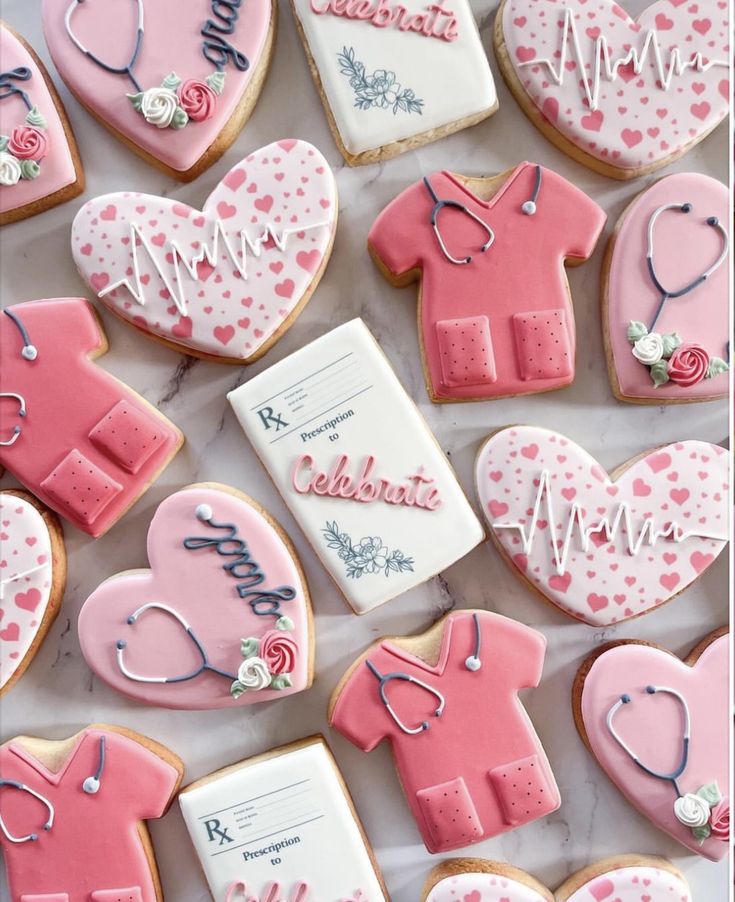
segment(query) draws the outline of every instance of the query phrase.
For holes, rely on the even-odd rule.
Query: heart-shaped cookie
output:
[[[730,643],[726,628],[710,635],[683,661],[661,647],[637,641],[613,642],[597,650],[581,665],[573,690],[574,715],[578,731],[591,753],[631,804],[655,824],[691,850],[712,860],[722,859],[730,849],[729,734],[732,713],[729,686]]]
[[[596,171],[620,179],[634,178],[673,161],[703,139],[727,115],[729,107],[729,4],[724,0],[712,0],[706,3],[687,3],[682,0],[659,0],[648,7],[636,21],[614,0],[503,0],[496,19],[495,42],[499,63],[511,91],[534,124],[563,151]]]
[[[685,878],[671,863],[664,859],[635,855],[620,855],[591,865],[572,875],[553,893],[528,873],[503,863],[474,859],[458,859],[444,862],[432,871],[424,888],[422,902],[691,902],[691,894]]]
[[[72,226],[72,252],[81,275],[110,310],[146,333],[186,353],[222,362],[241,364],[256,361],[288,329],[315,290],[331,253],[338,212],[335,177],[320,151],[300,140],[281,140],[252,153],[230,171],[217,186],[200,211],[172,199],[126,192],[104,195],[83,205]]]
[[[608,247],[602,280],[603,319],[608,365],[614,392],[619,399],[641,403],[674,403],[728,397],[729,322],[729,199],[727,186],[714,179],[695,173],[678,173],[661,179],[632,202],[620,219]],[[663,290],[672,295],[662,302]]]
[[[0,21],[0,57],[3,71],[0,75],[0,225],[24,219],[78,196],[84,189],[84,176],[75,140],[62,103],[44,66],[31,47],[6,23]]]
[[[217,160],[236,139],[258,99],[270,61],[275,30],[277,5],[270,0],[190,0],[182,7],[180,0],[43,0],[43,27],[48,48],[60,75],[83,106],[128,147],[175,178],[190,182]]]
[[[146,704],[183,709],[228,708],[272,700],[309,688],[313,674],[313,636],[310,597],[302,570],[291,543],[278,524],[252,500],[234,489],[215,484],[192,485],[168,497],[158,508],[148,531],[148,555],[152,569],[124,572],[104,581],[87,600],[79,616],[79,638],[88,665],[111,687]]]
[[[19,679],[37,651],[58,613],[66,579],[66,559],[61,526],[57,518],[29,493],[18,490],[5,490],[0,495],[0,694],[8,690]]]
[[[701,441],[680,442],[648,451],[609,475],[585,450],[560,434],[538,427],[507,427],[489,437],[480,450],[476,466],[477,491],[496,546],[529,585],[568,615],[594,626],[606,625],[639,616],[673,598],[708,568],[728,542],[728,456],[723,448]]]

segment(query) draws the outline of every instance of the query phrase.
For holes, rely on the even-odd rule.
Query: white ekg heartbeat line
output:
[[[644,544],[654,547],[660,539],[670,539],[677,543],[691,537],[727,542],[727,537],[697,530],[684,530],[674,520],[660,530],[655,529],[652,516],[644,518],[636,540],[628,502],[620,502],[612,522],[608,517],[603,517],[595,524],[587,527],[581,506],[575,501],[571,509],[560,552],[560,547],[553,501],[550,472],[544,469],[540,477],[530,525],[526,532],[526,525],[520,522],[508,523],[492,522],[493,530],[514,529],[520,533],[523,551],[527,556],[531,553],[539,522],[542,500],[546,498],[546,512],[551,538],[551,546],[556,570],[559,575],[565,575],[567,559],[576,527],[578,531],[583,553],[588,553],[590,545],[590,536],[595,533],[604,533],[607,541],[614,541],[620,532],[621,524],[625,527],[627,550],[632,556],[636,556]]]
[[[218,218],[215,222],[212,242],[202,241],[200,251],[191,258],[187,257],[176,241],[167,241],[162,263],[138,224],[130,222],[130,238],[133,261],[133,283],[127,276],[103,288],[97,295],[101,298],[120,287],[126,287],[139,305],[144,306],[146,302],[141,279],[138,252],[139,245],[147,253],[179,312],[184,317],[187,313],[187,302],[182,281],[180,263],[194,282],[199,280],[198,265],[205,261],[213,268],[218,265],[220,235],[232,263],[243,279],[248,280],[247,269],[248,252],[258,259],[266,243],[271,240],[281,253],[286,250],[291,235],[327,226],[329,222],[325,220],[307,225],[299,225],[278,230],[270,223],[266,224],[260,235],[252,239],[243,228],[239,231],[240,245],[240,255],[236,254],[228,237],[222,220]],[[166,273],[167,262],[165,258],[169,253],[172,257],[176,288],[172,284]]]
[[[665,65],[657,31],[651,28],[646,31],[643,46],[640,52],[633,47],[620,59],[613,61],[607,38],[600,34],[595,40],[591,79],[587,72],[587,61],[582,52],[573,11],[566,6],[562,30],[563,38],[558,67],[554,67],[553,61],[547,58],[532,59],[519,63],[519,67],[545,65],[553,81],[559,86],[563,86],[565,77],[570,33],[573,44],[572,52],[578,68],[581,82],[591,111],[598,110],[600,85],[602,78],[612,82],[618,78],[620,68],[632,63],[635,74],[640,76],[652,53],[657,76],[663,90],[668,92],[675,76],[680,77],[687,69],[703,73],[714,67],[729,68],[729,61],[713,60],[706,62],[701,52],[694,53],[689,61],[683,60],[681,49],[677,46],[671,48],[668,66]]]
[[[21,580],[42,569],[46,564],[40,564],[29,569],[23,572],[19,573],[0,579],[0,601],[5,599],[6,592],[6,586],[10,584]]]

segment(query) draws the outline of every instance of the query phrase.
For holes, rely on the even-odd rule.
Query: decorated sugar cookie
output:
[[[330,724],[363,751],[370,752],[383,741],[389,742],[405,795],[427,849],[432,853],[446,852],[483,841],[543,817],[560,807],[560,796],[546,754],[517,696],[518,689],[538,686],[547,646],[543,635],[513,620],[485,611],[455,611],[422,635],[380,640],[352,665],[333,693],[329,711]]]
[[[40,500],[82,530],[97,538],[108,530],[146,490],[175,455],[184,440],[178,428],[138,394],[95,364],[94,359],[105,353],[109,345],[91,305],[82,298],[59,298],[27,302],[7,307],[0,312],[0,412],[0,462]]]
[[[588,452],[559,433],[536,427],[518,426],[503,429],[487,438],[476,459],[477,492],[495,544],[522,579],[563,612],[593,626],[608,625],[647,613],[679,594],[712,564],[728,542],[728,455],[723,448],[701,441],[683,441],[653,449],[608,474]]]
[[[496,112],[498,104],[493,79],[468,0],[407,0],[401,4],[391,0],[292,0],[293,10],[314,80],[325,108],[331,131],[340,150],[350,166],[384,160],[477,123]]]
[[[683,661],[664,648],[633,640],[609,643],[593,653],[580,667],[573,689],[574,716],[579,734],[599,764],[635,808],[689,849],[711,860],[720,860],[730,852],[729,730],[732,714],[729,680],[730,641],[726,627],[705,638]]]
[[[397,288],[418,280],[420,345],[427,389],[434,402],[482,400],[548,391],[566,386],[574,380],[576,347],[574,313],[564,265],[576,265],[590,257],[606,218],[600,207],[573,185],[547,168],[524,161],[512,170],[489,178],[474,178],[443,171],[425,177],[398,195],[381,213],[371,228],[367,247],[384,276]]]
[[[148,555],[152,569],[130,571],[107,579],[89,596],[78,618],[81,648],[90,667],[112,687],[134,699],[163,707],[196,709],[243,706],[287,696],[310,687],[313,671],[313,643],[310,597],[295,550],[278,524],[251,499],[231,488],[212,483],[189,486],[168,497],[157,510],[148,531]]]
[[[75,140],[62,103],[44,66],[30,46],[6,23],[0,21],[0,57],[3,71],[0,75],[0,225],[24,219],[78,196],[84,189],[84,176]]]
[[[66,740],[45,740],[21,735],[0,746],[2,816],[0,838],[7,876],[10,902],[85,900],[92,902],[159,902],[162,897],[153,849],[145,821],[161,817],[169,806],[183,776],[183,763],[172,752],[149,738],[120,727],[96,723]]]
[[[238,387],[228,397],[239,422],[318,556],[355,612],[361,615],[427,580],[466,554],[482,540],[483,531],[442,451],[365,324],[359,318],[339,326]]]
[[[312,295],[330,258],[338,212],[335,177],[323,156],[311,144],[288,138],[255,151],[228,172],[199,210],[172,199],[126,192],[104,195],[83,205],[72,226],[72,254],[82,276],[108,309],[143,332],[184,352],[220,362],[241,364],[257,361],[290,326]]]
[[[656,0],[635,19],[629,15],[624,1],[604,0],[502,0],[495,23],[495,44],[498,61],[509,87],[528,117],[555,145],[581,163],[601,173],[619,179],[635,178],[671,163],[706,137],[727,116],[730,99],[729,77],[730,33],[727,2],[686,3],[681,0]]]
[[[389,898],[366,835],[332,754],[322,736],[314,736],[267,752],[217,771],[184,788],[179,797],[182,814],[214,899],[226,902],[385,902]]]
[[[269,0],[190,0],[184,6],[177,0],[43,0],[44,33],[53,61],[66,84],[86,109],[129,148],[170,175],[183,181],[193,180],[217,160],[234,142],[257,102],[271,58],[278,5]]]
[[[617,398],[640,403],[685,402],[727,397],[730,365],[729,302],[729,197],[726,185],[701,174],[679,173],[666,177],[637,197],[622,215],[608,248],[602,288],[604,332],[610,376]]]
[[[556,891],[552,892],[527,873],[504,863],[475,859],[456,859],[446,861],[434,868],[427,880],[421,902],[457,902],[462,899],[477,902],[693,902],[685,877],[668,860],[638,855],[620,855],[593,864],[570,876]]]
[[[66,557],[61,526],[56,517],[29,493],[15,490],[5,490],[0,493],[0,694],[10,689],[27,668],[58,614],[66,580]]]

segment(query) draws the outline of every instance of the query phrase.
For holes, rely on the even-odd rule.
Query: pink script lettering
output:
[[[451,42],[459,37],[457,18],[452,11],[443,7],[444,0],[438,0],[427,5],[424,11],[413,13],[400,3],[393,4],[390,0],[310,0],[311,10],[318,15],[330,14],[351,19],[370,21],[373,26],[381,28],[396,27],[402,31],[411,31],[424,36],[436,38]]]

